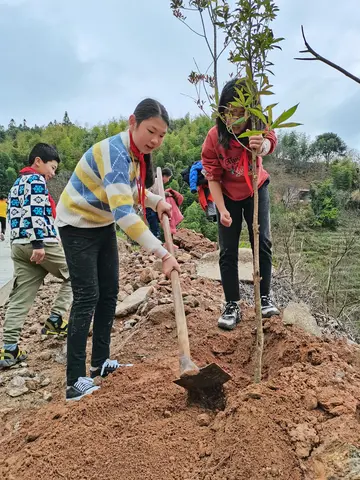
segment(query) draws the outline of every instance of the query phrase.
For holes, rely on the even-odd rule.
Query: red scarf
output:
[[[145,189],[146,169],[146,165],[143,152],[142,154],[134,142],[131,131],[129,131],[130,145],[130,150],[133,155],[137,158],[140,164],[140,178],[136,177],[136,181],[137,185],[139,202],[142,208],[144,218],[146,218],[145,213],[146,212],[145,203],[146,194]]]
[[[26,167],[19,171],[19,173],[22,175],[27,174],[40,174],[36,170],[30,167]],[[49,192],[48,195],[48,196],[52,211],[52,215],[55,220],[56,217],[56,204]]]
[[[252,196],[254,192],[252,182],[249,176],[249,158],[247,150],[236,140],[233,137],[230,141],[230,147],[233,148],[242,148],[241,158],[240,159],[238,164],[238,169],[240,168],[239,167],[243,167],[245,180],[247,184]]]

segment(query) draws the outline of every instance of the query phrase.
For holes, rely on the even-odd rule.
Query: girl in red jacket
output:
[[[262,166],[262,156],[272,153],[276,146],[277,139],[274,131],[269,131],[265,137],[259,135],[248,138],[240,139],[241,144],[235,137],[245,131],[251,129],[250,121],[232,126],[232,135],[228,130],[228,126],[244,115],[244,109],[236,108],[231,105],[237,95],[234,87],[242,88],[237,79],[233,79],[226,84],[221,94],[218,111],[220,115],[216,121],[216,126],[209,131],[202,148],[202,163],[209,183],[209,187],[218,211],[218,219],[220,254],[220,269],[226,304],[223,312],[218,321],[218,327],[229,330],[234,328],[241,318],[241,314],[238,303],[240,299],[238,272],[238,249],[243,217],[247,223],[251,245],[253,248],[253,211],[254,207],[251,165],[251,154],[244,146],[258,153],[257,167],[259,200],[259,226],[260,234],[259,245],[261,281],[260,285],[262,312],[263,317],[269,317],[279,314],[279,310],[273,305],[270,299],[270,291],[272,260],[272,255],[270,235],[270,205],[268,188],[269,175]],[[226,118],[227,126],[222,120]]]

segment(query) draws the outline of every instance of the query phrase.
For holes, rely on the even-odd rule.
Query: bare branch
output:
[[[202,35],[206,42],[211,55],[214,60],[215,60],[214,52],[213,51],[211,47],[206,33],[206,29],[201,9],[199,9],[199,12],[203,29],[203,35]]]
[[[304,29],[303,25],[301,27],[302,35],[307,51],[302,51],[299,53],[310,53],[316,58],[294,58],[297,60],[317,60],[335,69],[343,74],[349,78],[360,84],[360,78],[352,74],[338,65],[322,56],[315,51],[309,44],[305,36]]]
[[[205,38],[205,36],[204,35],[199,33],[196,31],[185,22],[184,20],[180,19],[178,19],[194,33],[199,36],[203,38]]]
[[[319,59],[317,58],[302,58],[296,57],[293,59],[303,61],[319,61]]]

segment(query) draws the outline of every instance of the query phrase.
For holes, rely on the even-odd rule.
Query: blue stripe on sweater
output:
[[[101,178],[97,165],[93,156],[92,149],[91,147],[84,155],[84,157],[86,161],[91,169],[100,180]]]
[[[131,161],[128,153],[119,136],[112,139],[109,143],[109,151],[110,155],[111,171],[105,175],[104,183],[105,187],[109,184],[117,184],[134,185],[135,182],[130,182],[129,173],[129,169]]]
[[[119,207],[118,207],[112,212],[116,222],[121,219],[125,217],[130,214],[135,213],[135,212],[134,208],[130,205],[124,205]]]
[[[72,185],[76,190],[89,204],[98,209],[104,211],[109,212],[111,211],[109,205],[100,201],[81,181],[78,177],[74,171],[70,179]]]

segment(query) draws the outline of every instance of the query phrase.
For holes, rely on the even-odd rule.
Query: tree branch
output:
[[[352,74],[338,65],[327,59],[316,52],[310,45],[306,39],[303,26],[301,26],[302,35],[305,45],[307,49],[306,51],[300,51],[300,53],[308,53],[312,54],[315,58],[294,58],[297,60],[302,60],[306,61],[313,60],[317,60],[333,68],[354,81],[360,84],[360,78]]]
[[[211,55],[213,59],[214,60],[215,60],[214,53],[211,48],[209,41],[207,37],[205,25],[201,9],[199,9],[199,12],[203,29],[203,35],[202,35],[206,42]]]
[[[194,33],[199,36],[203,38],[207,38],[202,34],[201,34],[196,31],[185,22],[184,20],[180,19],[178,19]]]

